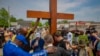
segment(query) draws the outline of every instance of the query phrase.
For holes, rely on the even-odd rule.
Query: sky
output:
[[[64,13],[70,13],[74,14],[74,21],[93,21],[100,22],[100,0],[57,0],[57,12]],[[26,15],[26,11],[29,10],[44,11],[50,12],[49,11],[49,0],[0,0],[0,10],[2,8],[6,8],[8,11],[8,7],[9,9],[10,15],[12,15],[17,18],[21,18],[27,20],[34,20],[36,19],[27,18]]]

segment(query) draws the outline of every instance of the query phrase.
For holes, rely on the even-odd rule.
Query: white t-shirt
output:
[[[67,37],[67,39],[70,43],[71,45],[72,43],[73,34],[70,32],[68,32]]]

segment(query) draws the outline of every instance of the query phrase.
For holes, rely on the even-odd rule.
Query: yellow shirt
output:
[[[15,41],[16,35],[13,35],[11,40],[13,43],[14,39]]]

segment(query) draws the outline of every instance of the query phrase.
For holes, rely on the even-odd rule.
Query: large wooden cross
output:
[[[71,19],[69,20],[74,19],[74,14],[70,14],[62,13],[57,13],[57,0],[49,0],[50,2],[50,8],[49,6],[50,12],[36,11],[28,10],[27,13],[27,17],[30,18],[40,18],[45,19],[43,18],[48,19],[50,20],[50,31],[52,35],[55,31],[56,33],[57,25],[57,19]],[[64,6],[65,6],[65,5],[64,4]]]

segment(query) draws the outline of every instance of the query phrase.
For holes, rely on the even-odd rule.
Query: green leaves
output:
[[[49,27],[49,22],[45,22],[44,25],[47,27]]]
[[[66,20],[62,20],[57,22],[59,23],[57,24],[65,24],[69,22]]]
[[[0,26],[7,27],[8,27],[9,24],[10,26],[10,22],[16,22],[16,18],[15,17],[10,15],[10,14],[5,8],[1,8],[0,11]]]
[[[41,27],[49,27],[49,22],[45,22],[44,24],[41,22],[39,22],[38,26]],[[31,25],[34,26],[35,24],[34,20],[33,22],[32,20]]]
[[[8,12],[5,8],[1,8],[0,11],[0,18],[5,19],[7,19],[9,17],[9,13]]]
[[[80,35],[78,41],[82,40],[82,42],[83,40],[85,44],[86,42],[86,45],[89,41],[88,40],[88,36],[86,35]]]
[[[39,27],[42,27],[43,25],[40,21],[38,24]],[[34,26],[35,24],[34,20],[32,23],[31,21],[31,25]]]
[[[32,23],[31,21],[31,25],[34,26],[35,24],[34,20]]]
[[[40,27],[42,27],[43,25],[40,21],[38,25]]]
[[[15,17],[13,16],[10,17],[10,22],[16,22],[17,21]]]
[[[3,27],[8,26],[8,22],[9,14],[5,8],[1,8],[0,11],[0,26],[5,26]]]

